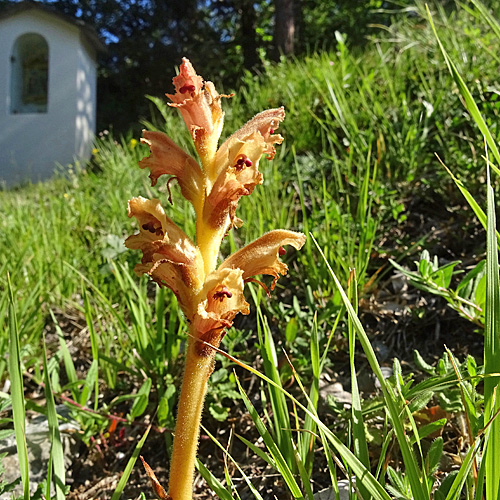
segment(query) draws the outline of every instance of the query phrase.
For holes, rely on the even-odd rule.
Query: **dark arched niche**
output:
[[[18,37],[13,45],[11,57],[10,110],[12,114],[25,113],[46,113],[48,104],[49,47],[44,37],[35,33],[27,33]]]

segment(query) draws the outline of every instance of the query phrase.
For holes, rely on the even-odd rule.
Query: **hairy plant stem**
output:
[[[215,354],[215,350],[209,348],[202,349],[202,344],[196,341],[198,333],[191,328],[191,337],[189,338],[185,364],[185,368],[178,409],[170,471],[169,494],[172,500],[191,500],[196,456],[198,445],[200,424],[209,377],[213,370]]]
[[[225,233],[225,227],[212,228],[198,219],[197,222],[197,243],[204,260],[204,264],[205,278],[216,269],[218,256],[221,243]]]
[[[192,500],[192,493],[196,454],[198,446],[201,418],[208,385],[208,380],[214,368],[215,356],[215,350],[206,347],[195,339],[200,338],[200,334],[191,324],[185,363],[185,368],[178,408],[170,470],[169,489],[168,493],[172,500]],[[204,271],[205,279],[216,268],[219,249],[224,232],[224,228],[213,228],[206,224],[203,217],[204,199],[199,206],[195,207],[197,216],[196,225],[197,243],[204,261]],[[193,310],[195,310],[200,297],[193,296]]]

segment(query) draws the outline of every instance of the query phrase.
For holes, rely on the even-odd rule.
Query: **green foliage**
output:
[[[454,268],[462,263],[458,261],[450,262],[440,266],[436,255],[431,261],[429,252],[425,250],[421,253],[419,261],[415,262],[417,268],[416,272],[409,271],[395,262],[391,260],[391,264],[405,276],[407,277],[412,285],[425,292],[443,297],[448,302],[449,306],[455,310],[463,317],[484,328],[485,317],[486,289],[486,280],[485,259],[479,262],[452,288],[452,278],[461,272]]]

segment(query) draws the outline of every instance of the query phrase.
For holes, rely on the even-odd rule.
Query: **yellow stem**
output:
[[[188,344],[184,375],[179,403],[170,471],[169,494],[172,500],[192,500],[192,493],[196,454],[198,446],[200,423],[209,377],[213,370],[215,351],[211,349],[203,348],[203,345],[190,337]],[[198,332],[191,331],[192,335],[196,337]]]
[[[210,175],[214,168],[215,156],[215,148],[209,155],[204,148],[205,154],[203,157],[199,151],[204,179],[203,185],[205,194],[195,209],[196,213],[196,242],[199,248],[204,261],[204,268],[205,278],[217,268],[217,261],[221,243],[225,235],[226,230],[226,226],[215,228],[205,223],[204,216],[204,208],[207,196],[210,192],[215,181]]]
[[[186,356],[185,369],[179,402],[170,471],[169,490],[169,495],[172,500],[192,500],[192,492],[196,455],[198,447],[200,423],[208,384],[208,380],[213,370],[215,357],[215,350],[208,348],[194,339],[199,338],[199,333],[191,327]],[[205,197],[203,197],[195,208],[197,217],[196,224],[197,244],[204,261],[204,273],[205,279],[216,268],[219,249],[224,233],[224,228],[215,229],[206,225],[203,216]],[[205,193],[210,191],[211,186],[205,172],[204,186]],[[200,153],[204,173],[209,159]],[[193,298],[193,306],[200,298]]]
[[[217,266],[217,261],[221,243],[225,232],[223,227],[214,229],[208,226],[198,217],[197,224],[197,243],[204,260],[205,277],[215,270]]]

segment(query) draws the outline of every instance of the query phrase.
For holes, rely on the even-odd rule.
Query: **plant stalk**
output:
[[[198,336],[196,331],[191,328],[191,337],[189,338],[185,364],[185,371],[181,391],[178,409],[170,471],[169,494],[172,500],[191,500],[196,456],[198,445],[200,424],[209,377],[213,370],[215,354],[215,350],[202,348],[202,344],[195,340]]]

